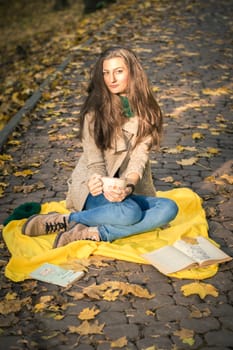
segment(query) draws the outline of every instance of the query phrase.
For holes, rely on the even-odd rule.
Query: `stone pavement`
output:
[[[76,118],[88,78],[89,70],[97,55],[103,48],[113,44],[127,45],[136,51],[147,71],[165,115],[165,133],[161,153],[152,153],[153,177],[158,191],[187,186],[202,196],[209,224],[209,234],[228,254],[233,255],[232,198],[232,83],[231,79],[232,49],[232,19],[233,1],[198,0],[174,1],[163,0],[153,1],[132,1],[128,9],[113,20],[107,30],[101,30],[88,45],[77,48],[70,63],[45,92],[41,101],[22,125],[20,131],[14,138],[22,143],[5,145],[4,153],[12,155],[13,160],[6,163],[1,181],[9,183],[4,197],[0,198],[0,214],[1,222],[20,204],[30,201],[45,202],[64,199],[66,188],[66,180],[82,150],[77,137],[78,126]],[[218,297],[208,296],[202,300],[197,294],[185,298],[180,290],[181,286],[192,281],[165,277],[151,266],[118,261],[106,262],[106,266],[89,268],[85,276],[78,284],[85,287],[95,282],[99,284],[112,279],[141,285],[157,295],[152,299],[145,299],[132,296],[121,297],[112,302],[87,298],[75,302],[68,293],[80,290],[75,284],[68,292],[56,286],[39,283],[29,290],[27,282],[13,283],[1,275],[1,298],[9,292],[15,292],[21,299],[31,295],[33,305],[26,305],[18,312],[0,316],[0,347],[4,349],[76,349],[80,350],[131,349],[165,349],[210,349],[214,350],[233,349],[233,263],[222,264],[215,276],[204,281],[216,287],[220,293]],[[96,306],[101,311],[95,318],[100,324],[105,323],[102,334],[91,334],[79,336],[68,332],[68,326],[81,324],[76,315],[82,310]],[[43,313],[34,313],[33,307],[42,295],[48,295],[49,291],[54,297],[53,302],[55,306],[73,303],[62,313],[65,317],[59,321]],[[35,173],[29,177],[14,177],[15,171],[34,167]],[[177,332],[185,329],[191,330],[194,342],[189,342]],[[4,272],[3,261],[10,257],[5,246],[1,244],[1,265]],[[113,340],[127,336],[127,345],[115,347]]]

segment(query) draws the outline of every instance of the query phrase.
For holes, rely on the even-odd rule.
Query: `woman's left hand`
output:
[[[127,187],[125,189],[121,190],[114,190],[102,193],[104,194],[105,198],[111,202],[121,202],[128,196],[132,193],[132,192],[131,188]]]

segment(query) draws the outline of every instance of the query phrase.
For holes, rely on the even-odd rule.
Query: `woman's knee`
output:
[[[171,200],[172,199],[167,199],[167,203],[166,204],[167,208],[167,212],[169,216],[169,221],[173,220],[177,216],[179,208],[178,207],[175,201]]]
[[[122,225],[131,225],[136,223],[141,220],[142,216],[142,211],[140,207],[137,203],[132,200],[127,200],[120,203],[119,202],[119,206],[121,210],[121,215],[119,218],[119,224]]]

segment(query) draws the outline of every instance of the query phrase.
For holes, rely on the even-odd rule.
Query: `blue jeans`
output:
[[[79,223],[89,226],[97,226],[102,241],[112,241],[135,234],[153,230],[168,223],[176,217],[178,210],[178,208],[175,202],[166,198],[152,197],[141,195],[131,195],[121,202],[110,202],[101,194],[97,196],[93,196],[89,193],[83,211],[71,213],[69,217],[69,222],[73,221]]]

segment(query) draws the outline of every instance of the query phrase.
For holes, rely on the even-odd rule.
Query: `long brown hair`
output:
[[[119,96],[110,92],[105,84],[103,76],[103,61],[110,58],[121,57],[129,69],[129,83],[127,95],[131,109],[134,114],[138,116],[139,122],[137,144],[144,138],[150,135],[152,136],[152,142],[151,146],[155,145],[159,146],[162,129],[162,124],[163,120],[162,113],[150,87],[147,77],[137,57],[131,50],[121,47],[112,47],[102,53],[96,63],[93,69],[91,80],[88,87],[88,95],[81,108],[80,115],[80,130],[82,134],[85,116],[88,113],[92,113],[94,120],[94,137],[96,144],[101,150],[105,150],[111,147],[114,136],[125,121],[123,114],[123,110]]]

